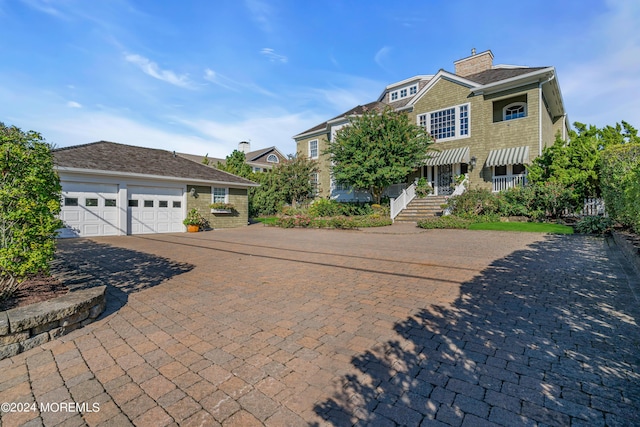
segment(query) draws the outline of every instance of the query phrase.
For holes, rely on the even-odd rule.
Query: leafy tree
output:
[[[244,153],[238,150],[234,150],[231,154],[226,157],[225,163],[218,162],[216,167],[221,170],[249,179],[252,179],[253,173],[251,166],[246,163],[246,158]]]
[[[598,129],[594,126],[586,126],[580,123],[575,123],[576,131],[570,131],[570,142],[566,142],[557,136],[554,144],[544,149],[542,155],[534,160],[528,170],[528,180],[532,183],[541,185],[547,182],[553,182],[568,188],[573,186],[574,192],[574,204],[577,208],[585,197],[596,197],[600,195],[599,174],[599,152],[601,145],[598,135]]]
[[[283,205],[288,204],[296,205],[303,202],[313,196],[314,189],[309,176],[318,171],[317,162],[303,155],[288,155],[288,161],[280,163],[270,171],[254,174],[254,178],[261,186],[250,190],[250,216],[274,214],[279,211]]]
[[[29,274],[48,271],[49,263],[53,258],[55,250],[55,231],[63,225],[56,215],[60,212],[61,189],[59,179],[55,171],[50,145],[45,142],[41,135],[33,131],[25,132],[16,127],[8,127],[0,123],[0,300],[11,295]]]
[[[410,122],[406,113],[396,112],[389,107],[383,110],[367,110],[360,116],[351,117],[348,125],[340,129],[333,140],[329,143],[325,154],[331,155],[333,177],[338,183],[368,190],[376,202],[380,203],[383,190],[390,185],[400,182],[424,161],[428,150],[433,140],[423,128]]]
[[[311,181],[311,175],[319,171],[317,162],[300,153],[296,155],[288,155],[288,161],[278,165],[276,171],[279,176],[279,184],[284,196],[285,201],[295,206],[315,196],[315,189]]]

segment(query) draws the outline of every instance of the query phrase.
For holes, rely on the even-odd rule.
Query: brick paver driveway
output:
[[[623,262],[617,249],[601,239],[578,236],[545,236],[540,234],[460,231],[422,231],[398,227],[370,231],[289,230],[252,226],[247,228],[203,233],[71,240],[60,242],[60,255],[69,266],[99,277],[110,286],[108,310],[98,322],[28,352],[0,362],[0,402],[36,402],[28,412],[2,414],[2,425],[189,425],[285,426],[308,425],[515,425],[593,426],[640,425],[640,350],[638,278]],[[98,403],[99,412],[41,409],[40,403]]]

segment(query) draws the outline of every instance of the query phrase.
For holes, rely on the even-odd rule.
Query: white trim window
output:
[[[389,93],[389,98],[390,102],[392,102],[417,94],[418,88],[418,84],[413,85],[401,88]]]
[[[515,102],[510,104],[509,104],[503,108],[503,120],[505,121],[525,117],[527,116],[527,104],[524,102]]]
[[[279,163],[279,159],[277,155],[273,154],[269,154],[267,157],[266,161],[270,163]]]
[[[314,172],[310,174],[310,181],[312,188],[312,192],[311,196],[315,197],[315,196],[319,194],[319,174],[316,172]]]
[[[318,140],[317,139],[309,141],[309,158],[313,159],[318,158]]]
[[[228,188],[212,187],[212,203],[228,203]]]
[[[468,103],[441,110],[426,113],[418,115],[417,120],[419,125],[426,129],[436,141],[440,141],[461,138],[465,138],[470,136],[470,106]]]

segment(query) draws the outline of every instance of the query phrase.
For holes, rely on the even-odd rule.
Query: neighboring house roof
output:
[[[74,171],[79,170],[112,172],[136,175],[144,175],[160,177],[169,177],[199,181],[204,181],[226,183],[243,187],[259,185],[250,180],[201,164],[177,155],[177,153],[164,150],[133,146],[105,141],[100,141],[87,144],[61,148],[52,150],[56,166],[60,170]]]
[[[287,157],[282,153],[274,146],[252,151],[245,153],[246,162],[250,164],[256,164],[271,168],[276,163],[267,161],[267,158],[272,154],[276,155],[279,160],[286,161]]]
[[[382,109],[389,105],[382,102],[375,101],[364,105],[359,105],[329,120],[322,123],[299,134],[294,136],[293,138],[298,138],[302,136],[308,135],[321,131],[328,131],[328,123],[340,120],[346,120],[350,116],[359,115],[363,114],[364,111],[374,109]]]
[[[208,165],[210,166],[214,166],[218,164],[218,162],[224,163],[226,159],[220,158],[208,157],[208,155],[204,156],[185,153],[175,153],[179,156],[184,158],[195,162],[198,163],[204,164],[203,161],[205,158],[209,161]]]

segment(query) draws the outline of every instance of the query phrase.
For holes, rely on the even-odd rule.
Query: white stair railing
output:
[[[396,198],[390,198],[390,214],[392,222],[398,214],[415,198],[415,183],[410,185],[410,186],[403,190],[401,194]]]
[[[465,177],[463,181],[455,187],[453,193],[449,196],[447,198],[460,195],[464,193],[466,190],[468,182],[468,177]],[[451,214],[451,210],[449,208],[445,208],[443,212],[443,216],[446,216]]]

